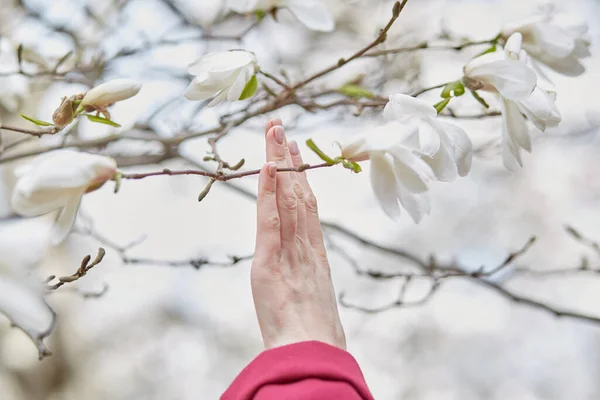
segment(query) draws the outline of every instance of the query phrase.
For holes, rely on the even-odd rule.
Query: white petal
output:
[[[249,68],[243,68],[241,69],[237,78],[229,90],[228,89],[227,99],[229,102],[233,102],[238,101],[247,83],[250,79],[254,71],[252,67]]]
[[[557,13],[552,16],[552,23],[563,30],[572,37],[577,38],[582,38],[586,37],[589,30],[588,22],[579,16],[569,13]]]
[[[351,159],[358,161],[366,159],[369,152],[384,152],[391,147],[405,141],[410,136],[415,133],[419,122],[419,118],[409,118],[406,122],[402,123],[395,121],[370,129],[358,135],[354,136],[342,146],[342,154],[344,158]]]
[[[558,125],[562,119],[559,111],[555,104],[553,95],[538,87],[537,86],[528,99],[517,103],[518,107],[537,128],[543,131],[548,127],[554,127]]]
[[[420,222],[424,216],[430,214],[431,206],[429,198],[426,193],[420,194],[411,193],[406,190],[399,184],[398,189],[399,200],[403,207],[409,214],[413,220],[416,224],[420,223]]]
[[[421,193],[428,190],[428,182],[430,182],[432,177],[432,172],[429,166],[421,158],[414,154],[408,149],[400,146],[396,146],[390,149],[390,153],[394,159],[394,172],[398,181],[408,190],[413,193]]]
[[[506,60],[506,56],[505,52],[501,51],[495,51],[495,52],[483,54],[472,59],[465,65],[464,70],[466,75],[470,76],[473,71],[480,67],[485,66],[491,63],[498,61]]]
[[[422,120],[419,125],[418,132],[418,151],[422,154],[430,157],[435,155],[440,149],[441,141],[439,134],[429,121],[429,118]]]
[[[517,115],[514,114],[514,109],[512,114],[510,113],[511,109],[509,106],[511,102],[503,99],[500,103],[500,107],[502,112],[502,127],[503,149],[502,155],[504,164],[507,169],[512,170],[516,169],[517,165],[522,167],[522,162],[520,153],[520,149],[518,145],[515,141],[514,136],[519,136],[519,135],[523,129],[527,129],[524,118],[520,114],[517,109]]]
[[[469,172],[471,168],[473,152],[473,146],[471,140],[463,129],[455,125],[441,121],[437,121],[437,122],[443,130],[451,144],[452,151],[459,176],[466,176]]]
[[[575,47],[574,39],[566,32],[558,27],[548,23],[541,23],[535,26],[534,34],[539,46],[539,48],[551,57],[562,58],[569,56],[573,51]]]
[[[73,192],[79,190],[76,189],[35,190],[27,179],[21,179],[13,192],[11,200],[11,204],[14,211],[20,215],[28,217],[33,217],[43,215],[62,207],[67,203]]]
[[[505,139],[502,143],[502,156],[503,164],[508,170],[513,171],[517,170],[520,167],[522,167],[522,161],[518,152],[516,157],[515,155],[515,151],[519,151],[514,149],[512,143]]]
[[[193,75],[200,75],[204,73],[226,73],[248,65],[252,65],[256,64],[256,58],[254,54],[243,50],[233,50],[231,51],[227,51],[210,53],[199,58],[191,64],[188,69],[188,72]]]
[[[387,159],[384,155],[379,154],[371,156],[371,170],[370,175],[372,188],[377,199],[386,214],[392,218],[397,219],[399,218],[401,214],[397,196],[397,184],[391,161]]]
[[[21,329],[33,340],[37,347],[41,358],[45,355],[49,355],[49,351],[41,341],[50,334],[54,327],[55,321],[55,315],[51,308],[47,305],[43,297],[43,293],[42,288],[28,282],[26,278],[8,277],[2,274],[0,277],[0,312],[6,315],[13,324]]]
[[[82,105],[105,106],[130,98],[138,94],[142,86],[138,81],[127,79],[115,79],[99,85],[89,90],[85,95],[81,103]]]
[[[506,42],[506,43],[504,48],[507,53],[511,54],[517,54],[517,55],[521,52],[522,42],[522,34],[518,32],[516,32],[510,36]]]
[[[508,133],[514,143],[529,152],[531,152],[532,147],[531,138],[525,119],[521,113],[516,103],[512,101],[505,101],[505,109]]]
[[[398,93],[390,96],[389,100],[384,109],[384,117],[389,121],[402,119],[406,117],[419,117],[423,118],[436,116],[437,112],[433,106],[427,102],[424,101],[405,94]]]
[[[535,72],[524,64],[517,60],[499,60],[473,68],[468,76],[479,81],[487,82],[496,88],[501,95],[506,98],[512,100],[522,100],[527,98],[536,86],[537,78]]]
[[[100,183],[112,178],[116,171],[116,163],[113,158],[69,150],[60,150],[48,153],[35,160],[29,171],[18,180],[12,195],[12,206],[17,212],[27,216],[39,215],[51,211],[64,205],[68,200],[74,191],[85,191],[89,186]]]
[[[227,7],[231,10],[242,14],[251,12],[257,10],[258,0],[227,0]]]
[[[204,83],[196,78],[194,78],[186,90],[184,96],[189,100],[196,101],[205,100],[214,96],[222,90],[222,88],[207,87],[207,86],[202,84]]]
[[[85,192],[80,192],[73,195],[61,210],[54,225],[52,235],[52,243],[55,245],[59,244],[67,237],[75,222],[82,197]]]
[[[222,103],[227,99],[228,91],[226,90],[222,90],[208,105],[208,107],[213,107]]]
[[[591,54],[589,48],[591,44],[590,40],[582,39],[576,39],[575,42],[575,47],[572,55],[578,58],[586,58],[591,56]]]
[[[329,32],[333,31],[335,27],[335,23],[331,14],[322,0],[288,0],[288,8],[300,22],[310,29],[316,31]]]
[[[458,175],[456,163],[452,151],[452,144],[444,131],[444,126],[440,124],[436,119],[428,118],[420,125],[420,135],[422,130],[430,130],[432,134],[436,136],[438,140],[438,145],[436,151],[430,153],[420,152],[419,153],[423,154],[423,161],[428,164],[437,179],[441,181],[454,181]]]
[[[42,189],[86,187],[92,182],[101,179],[106,180],[111,178],[116,171],[116,162],[113,158],[100,155],[68,150],[58,150],[47,154],[47,157],[42,157],[30,172],[31,177],[35,179],[35,183],[38,189]]]
[[[546,54],[542,54],[542,55],[538,57],[539,61],[540,61],[555,71],[562,74],[569,76],[579,76],[585,72],[585,67],[575,55],[570,56],[565,58],[553,58]]]

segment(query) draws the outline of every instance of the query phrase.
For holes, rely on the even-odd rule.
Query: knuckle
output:
[[[318,206],[316,197],[311,193],[310,193],[306,196],[305,201],[307,210],[308,210],[313,213],[318,213]]]
[[[263,193],[267,196],[275,196],[276,194],[276,189],[275,185],[270,185],[272,186],[265,186],[263,189]]]
[[[281,198],[284,208],[290,211],[295,211],[297,208],[297,199],[295,195],[290,193],[286,194],[284,194]]]
[[[265,222],[266,227],[269,229],[275,230],[279,230],[281,223],[279,216],[270,216]]]
[[[300,183],[294,183],[293,188],[294,193],[296,197],[299,202],[303,202],[304,200],[304,191]]]

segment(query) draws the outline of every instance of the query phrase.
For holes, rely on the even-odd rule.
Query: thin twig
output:
[[[33,130],[16,127],[8,126],[4,125],[0,125],[0,129],[4,130],[17,132],[26,134],[34,136],[40,137],[44,135],[51,135],[56,134],[59,130],[59,128],[55,126],[50,127],[44,130]]]
[[[228,174],[222,174],[200,170],[183,170],[175,171],[168,169],[162,169],[164,170],[154,172],[142,173],[122,174],[120,179],[128,179],[137,180],[155,176],[166,176],[189,175],[197,175],[211,178],[220,181],[227,181],[253,175],[258,175],[262,169],[258,169]],[[333,165],[326,163],[320,163],[322,164],[310,165],[305,165],[298,167],[278,168],[276,172],[302,172],[306,170],[329,167]]]
[[[394,4],[392,16],[384,28],[380,32],[380,33],[376,39],[365,47],[347,58],[340,58],[337,63],[314,74],[308,78],[292,87],[292,90],[296,90],[307,85],[313,81],[338,69],[358,58],[362,57],[364,55],[370,50],[382,43],[386,40],[387,34],[390,29],[397,19],[404,8],[408,0],[404,0],[401,2],[398,1]]]
[[[497,37],[492,39],[477,41],[471,41],[456,45],[445,45],[431,44],[426,42],[413,46],[375,51],[364,55],[367,57],[376,57],[393,54],[397,54],[416,51],[429,49],[430,50],[444,50],[459,51],[469,47],[487,44],[492,45],[497,41]]]
[[[47,290],[56,290],[64,285],[64,284],[69,283],[76,281],[86,275],[92,268],[100,263],[103,259],[105,255],[105,251],[104,248],[100,247],[96,256],[94,260],[90,262],[92,256],[88,255],[82,259],[80,266],[76,272],[68,276],[58,277],[58,282],[54,284],[48,284]],[[48,283],[56,278],[52,276],[47,279]]]

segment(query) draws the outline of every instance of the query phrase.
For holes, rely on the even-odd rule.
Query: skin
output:
[[[267,163],[260,171],[257,208],[257,236],[255,254],[251,271],[251,281],[254,303],[264,343],[266,349],[304,341],[317,340],[344,349],[346,345],[345,335],[339,316],[336,298],[317,210],[317,202],[308,182],[305,172],[276,172],[276,168],[297,167],[303,163],[297,144],[293,142],[287,142],[281,120],[276,119],[269,122],[266,128],[266,145]]]

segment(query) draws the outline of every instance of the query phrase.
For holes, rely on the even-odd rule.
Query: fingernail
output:
[[[271,178],[275,178],[277,173],[277,167],[276,163],[272,162],[269,162],[268,165],[268,172]]]
[[[273,128],[275,131],[275,139],[278,144],[283,144],[284,140],[285,140],[285,136],[283,127],[279,126],[277,126]]]
[[[272,125],[275,126],[283,126],[282,121],[280,118],[276,118],[272,120]]]
[[[292,141],[288,143],[290,153],[293,155],[297,155],[299,154],[299,150],[298,145],[296,141]]]

